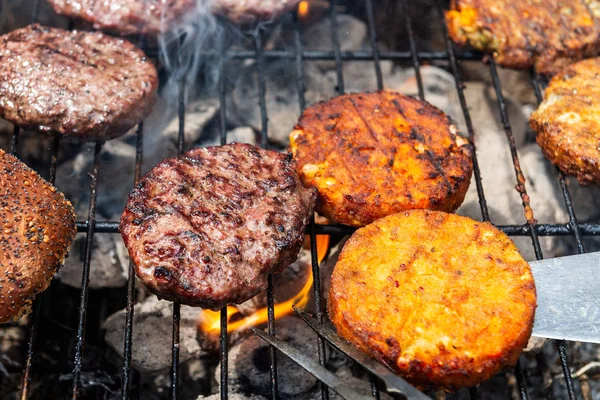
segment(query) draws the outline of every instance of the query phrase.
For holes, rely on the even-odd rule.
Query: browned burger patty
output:
[[[575,61],[600,54],[600,2],[591,0],[525,0],[521,1],[505,0],[453,0],[451,8],[446,17],[451,39],[461,45],[469,45],[479,50],[491,53],[501,66],[522,69],[534,66],[537,71],[544,74],[554,74],[563,67]]]
[[[537,141],[546,157],[566,174],[575,176],[582,185],[595,184],[600,184],[600,58],[594,58],[578,62],[564,69],[552,79],[545,92],[545,99],[531,116],[530,121],[532,127],[537,133]]]
[[[295,260],[303,242],[305,229],[312,211],[314,196],[313,191],[302,186],[295,171],[295,163],[289,156],[243,144],[233,144],[225,146],[195,149],[178,158],[163,161],[148,174],[132,192],[121,220],[121,232],[139,278],[147,287],[161,298],[178,301],[185,304],[218,310],[225,305],[244,302],[267,288],[267,274],[280,272]]]
[[[247,0],[243,1],[235,0],[215,0],[213,4],[213,12],[227,19],[236,25],[247,26],[254,25],[261,22],[265,22],[277,19],[281,17],[287,12],[295,10],[301,0]]]
[[[466,140],[456,134],[456,128],[445,114],[428,103],[392,92],[377,92],[344,95],[315,105],[305,110],[290,137],[290,148],[298,164],[298,170],[304,184],[316,187],[318,191],[317,210],[325,216],[339,223],[355,226],[362,226],[384,216],[408,209],[433,209],[453,211],[460,206],[468,188],[472,172],[471,147]]]
[[[124,134],[149,114],[154,103],[158,81],[156,69],[140,50],[125,40],[114,38],[98,32],[94,33],[73,31],[31,25],[14,31],[0,37],[0,116],[17,125],[40,132],[53,132],[83,140],[107,140]]]
[[[0,324],[16,319],[29,312],[35,296],[47,288],[57,268],[61,265],[76,234],[75,213],[69,201],[62,194],[23,163],[0,149]]]
[[[501,368],[515,364],[531,333],[536,305],[536,293],[532,273],[510,239],[490,224],[439,211],[413,210],[389,216],[356,231],[344,247],[332,274],[328,305],[329,315],[339,334],[396,371],[420,387],[432,386],[449,389],[476,385],[497,373]]]
[[[142,34],[154,36],[173,28],[176,24],[185,21],[185,15],[195,10],[197,0],[70,0],[48,0],[58,14],[81,19],[93,24],[94,28],[119,33],[123,35],[135,35]]]

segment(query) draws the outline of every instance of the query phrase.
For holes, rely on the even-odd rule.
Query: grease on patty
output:
[[[389,216],[358,230],[345,245],[332,275],[328,305],[329,315],[339,334],[401,374],[414,384],[421,386],[431,385],[448,389],[475,385],[491,377],[503,367],[515,364],[531,333],[536,303],[536,294],[532,273],[511,240],[491,224],[475,221],[465,217],[435,211],[413,210]]]
[[[443,112],[429,104],[397,93],[383,92],[349,94],[316,104],[305,110],[290,137],[290,148],[297,163],[300,176],[305,185],[316,187],[318,192],[317,211],[336,222],[353,226],[362,226],[384,216],[408,209],[431,209],[454,211],[460,206],[468,188],[472,172],[471,147],[466,140],[456,134],[456,128]]]

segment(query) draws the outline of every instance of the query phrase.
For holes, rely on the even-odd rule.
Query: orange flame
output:
[[[309,8],[310,10],[309,2],[307,1],[301,1],[298,6],[298,9],[297,13],[299,18],[301,19],[305,19],[309,14]]]
[[[311,273],[300,292],[290,299],[274,306],[274,315],[276,319],[293,313],[292,305],[303,309],[308,302],[313,281],[313,277]],[[263,308],[250,315],[233,322],[228,322],[228,332],[232,332],[245,329],[254,326],[266,323],[268,320],[268,308]],[[212,333],[217,333],[220,329],[220,312],[208,310],[203,310],[200,317],[199,323],[199,327],[203,332]],[[317,257],[319,265],[325,256],[329,246],[329,235],[316,235]],[[228,321],[239,314],[239,310],[235,307],[231,306],[227,306],[227,317]]]

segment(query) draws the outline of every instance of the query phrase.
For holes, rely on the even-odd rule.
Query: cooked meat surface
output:
[[[332,275],[328,304],[329,315],[340,335],[382,362],[421,388],[432,386],[451,390],[456,388],[476,385],[492,376],[504,367],[515,364],[531,333],[536,305],[536,292],[531,270],[510,239],[490,224],[439,211],[413,210],[389,216],[356,231],[343,248]]]
[[[161,298],[178,301],[185,304],[218,310],[225,305],[244,302],[267,288],[267,274],[280,272],[295,260],[303,242],[305,229],[313,209],[314,191],[303,187],[296,173],[294,160],[284,154],[260,149],[246,144],[233,144],[225,146],[195,149],[181,157],[163,161],[148,174],[132,192],[121,220],[121,232],[138,276],[147,287]]]
[[[58,267],[62,264],[76,233],[75,214],[69,201],[51,185],[15,157],[0,150],[0,324],[16,319],[29,312],[34,298],[47,288]]]
[[[196,7],[196,0],[63,0],[48,0],[57,13],[68,17],[81,19],[90,23],[97,29],[119,33],[126,36],[143,34],[151,36],[157,36],[163,32],[173,28],[178,24],[185,22],[186,18]]]
[[[99,32],[94,33],[73,31],[31,25],[14,31],[0,37],[0,117],[20,126],[40,132],[56,132],[65,136],[85,140],[107,140],[124,134],[149,114],[154,103],[158,81],[156,69],[140,50],[125,40],[114,38]]]
[[[525,0],[521,1],[503,0],[453,0],[451,9],[446,16],[448,28],[452,40],[461,45],[469,45],[479,50],[491,53],[500,65],[512,68],[523,69],[533,66],[539,73],[552,75],[563,67],[575,61],[600,54],[600,2],[591,0]]]
[[[471,147],[466,140],[456,134],[456,128],[445,114],[428,103],[392,92],[378,92],[344,95],[315,105],[305,110],[290,137],[290,148],[298,164],[298,171],[305,185],[312,185],[318,189],[317,211],[336,222],[354,226],[362,226],[384,216],[408,209],[433,209],[453,211],[460,206],[468,188],[472,172]]]
[[[595,58],[578,62],[564,69],[551,80],[545,92],[545,99],[531,116],[530,121],[533,130],[537,132],[537,141],[546,157],[566,174],[575,176],[582,185],[600,184],[600,58]]]
[[[235,0],[215,0],[213,4],[213,12],[227,19],[234,24],[242,26],[251,26],[262,22],[266,22],[278,19],[287,12],[295,10],[300,0],[247,0],[243,1]]]

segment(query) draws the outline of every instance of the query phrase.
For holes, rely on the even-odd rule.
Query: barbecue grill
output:
[[[579,224],[564,174],[557,170],[556,174],[569,218],[568,223],[538,224],[530,205],[525,179],[519,162],[519,158],[496,64],[492,59],[476,52],[463,52],[456,50],[448,37],[443,18],[444,6],[442,1],[436,2],[438,20],[417,23],[442,24],[444,31],[445,47],[436,51],[419,51],[408,7],[408,0],[398,2],[397,15],[404,19],[407,29],[409,51],[379,51],[374,14],[375,0],[364,0],[362,5],[369,30],[370,50],[349,52],[341,50],[337,20],[338,0],[331,0],[327,18],[331,19],[333,48],[328,51],[307,51],[303,49],[301,24],[296,20],[294,34],[295,49],[269,50],[264,48],[264,31],[258,30],[246,35],[253,46],[242,50],[214,49],[224,57],[220,66],[219,96],[220,104],[220,141],[225,145],[227,138],[226,64],[234,60],[255,60],[261,121],[260,142],[264,148],[269,144],[268,120],[269,116],[266,99],[265,63],[271,60],[286,60],[296,69],[296,84],[299,110],[305,109],[303,70],[305,63],[320,60],[335,61],[338,91],[341,95],[345,91],[343,65],[347,61],[363,61],[365,68],[374,68],[377,85],[373,90],[384,89],[381,59],[412,63],[417,81],[419,98],[426,100],[420,69],[421,63],[443,62],[454,76],[457,91],[471,144],[475,144],[477,126],[473,126],[465,96],[460,66],[462,60],[479,61],[481,69],[488,69],[497,98],[497,104],[513,163],[516,188],[522,200],[523,212],[527,222],[522,225],[504,225],[498,227],[508,235],[529,237],[537,259],[543,259],[539,238],[543,236],[572,236],[580,254],[586,251],[583,236],[600,235],[600,224]],[[89,188],[90,196],[87,219],[78,221],[76,229],[86,237],[82,266],[82,282],[78,312],[71,339],[74,343],[72,374],[72,399],[82,398],[80,391],[83,380],[86,336],[92,335],[86,328],[86,320],[98,319],[88,308],[92,246],[96,235],[119,234],[118,221],[104,221],[95,219],[99,177],[102,173],[101,152],[104,143],[95,143],[93,167],[90,172],[91,184]],[[51,288],[34,303],[27,343],[26,361],[22,377],[22,399],[27,399],[39,374],[33,364],[35,358],[44,356],[42,342],[45,331],[39,328],[44,305],[53,302],[60,305],[60,295]],[[114,381],[121,382],[120,398],[124,399],[135,398],[136,388],[136,373],[132,368],[132,338],[135,295],[135,274],[131,264],[126,291],[116,291],[126,302],[126,323],[122,367],[112,372]],[[324,321],[324,301],[320,286],[316,244],[316,234],[346,235],[353,232],[352,228],[334,225],[320,225],[313,220],[308,229],[311,239],[312,272],[314,279],[314,306],[318,321]],[[171,380],[169,398],[174,399],[181,398],[179,387],[179,344],[180,304],[173,303]],[[228,346],[226,310],[221,310],[220,359],[220,391],[222,399],[228,399]],[[566,342],[556,340],[556,346],[563,372],[569,400],[576,398],[576,381],[572,378]],[[177,140],[178,153],[182,154],[186,147],[184,132],[186,83],[183,77],[179,82],[178,118],[180,122]],[[491,222],[477,157],[474,151],[474,184],[477,190],[482,220]],[[269,356],[271,393],[273,398],[278,398],[278,379],[287,372],[277,368],[277,350],[271,346]],[[145,128],[143,123],[137,127],[136,142],[135,183],[140,180],[144,160],[143,145]],[[274,316],[274,293],[277,289],[270,278],[266,294],[268,305],[268,334],[277,336],[277,322]],[[51,183],[55,181],[61,139],[54,135],[50,145],[51,160],[47,176]],[[528,399],[528,382],[525,369],[518,363],[514,371],[521,399]],[[545,79],[531,72],[531,87],[540,103]],[[325,364],[326,341],[318,337],[318,362]],[[11,152],[17,153],[20,134],[19,128],[15,127],[12,137]],[[331,392],[326,384],[321,383],[321,399],[328,399]],[[39,14],[39,1],[33,1],[32,20],[36,21]],[[374,398],[380,398],[379,386],[373,379],[372,392]],[[469,392],[472,399],[479,399],[478,388],[471,388]]]

